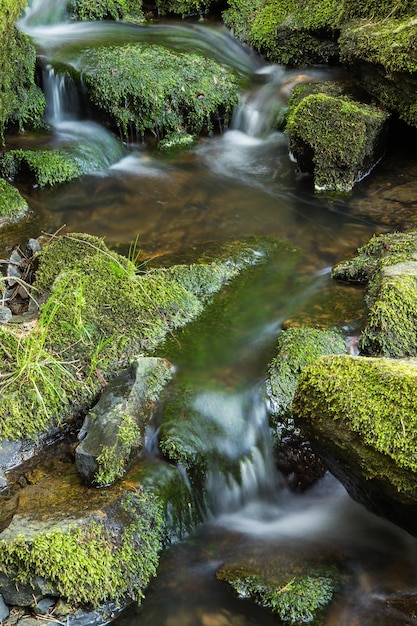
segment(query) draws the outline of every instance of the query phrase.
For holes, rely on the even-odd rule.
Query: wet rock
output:
[[[41,615],[45,615],[49,613],[56,603],[56,597],[45,596],[38,601],[32,606],[32,610],[37,614]]]
[[[37,599],[61,596],[75,607],[85,605],[97,606],[109,600],[122,603],[139,600],[151,577],[155,574],[162,534],[162,519],[160,513],[160,504],[153,495],[144,492],[138,483],[131,483],[102,491],[81,486],[75,466],[69,466],[65,474],[47,476],[34,485],[27,486],[20,491],[18,506],[9,524],[0,534],[0,591],[8,603],[23,606],[33,605],[33,594]]]
[[[130,457],[142,447],[146,425],[152,412],[152,408],[161,390],[172,375],[172,367],[165,359],[149,357],[138,357],[130,368],[114,379],[105,389],[99,401],[88,414],[79,434],[80,443],[76,449],[76,464],[82,478],[88,483],[93,482],[97,485],[109,485],[125,473]]]
[[[0,595],[0,623],[2,623],[6,621],[6,620],[9,616],[10,612],[6,603],[2,595]]]
[[[366,298],[368,309],[366,323],[360,339],[361,352],[367,355],[400,358],[417,356],[417,292],[415,287],[417,279],[417,232],[409,233],[394,233],[372,238],[369,243],[358,250],[358,254],[352,259],[341,263],[333,269],[333,278],[368,284],[368,292]]]
[[[323,357],[305,369],[300,376],[293,404],[293,410],[296,423],[307,436],[317,454],[323,458],[330,470],[344,485],[351,496],[375,513],[387,518],[413,535],[417,535],[417,466],[415,455],[417,444],[417,406],[415,398],[417,379],[417,361],[345,356]]]
[[[389,115],[383,110],[340,93],[338,89],[313,86],[309,86],[304,92],[298,89],[290,100],[286,130],[290,144],[290,150],[296,161],[300,172],[313,175],[315,191],[333,191],[345,193],[351,191],[355,183],[364,178],[381,158],[385,150],[386,125]]]
[[[20,582],[17,586],[10,573],[6,574],[0,571],[0,588],[4,601],[10,606],[15,605],[25,607],[29,607],[33,605],[34,601],[39,602],[44,598],[51,595],[52,591],[50,584],[41,576],[34,576],[29,583]],[[56,593],[56,597],[60,594]]]
[[[0,306],[0,324],[4,324],[8,323],[11,319],[13,314],[9,307],[1,305]]]

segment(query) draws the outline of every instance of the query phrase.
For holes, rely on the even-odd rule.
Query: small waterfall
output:
[[[194,408],[201,417],[202,432],[194,433],[207,454],[208,464],[206,475],[206,486],[211,508],[210,514],[216,515],[235,511],[253,501],[261,501],[270,502],[275,501],[277,491],[280,485],[280,479],[273,458],[266,407],[257,388],[243,394],[218,393],[207,391],[197,396],[194,401]]]
[[[80,118],[81,114],[81,109],[78,91],[77,87],[73,79],[67,74],[57,73],[51,64],[47,64],[43,71],[43,88],[47,102],[46,117],[49,122],[54,126],[58,126],[60,123]]]

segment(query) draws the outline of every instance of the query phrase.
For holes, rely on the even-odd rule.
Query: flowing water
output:
[[[91,160],[91,173],[79,180],[48,190],[19,185],[33,211],[24,223],[3,229],[0,244],[3,253],[19,240],[56,230],[83,231],[105,237],[108,244],[126,250],[137,235],[144,259],[170,254],[179,260],[197,245],[250,235],[273,236],[301,247],[304,253],[301,269],[291,269],[283,258],[271,263],[223,312],[215,322],[204,316],[164,347],[164,354],[176,364],[178,380],[193,388],[193,410],[219,434],[215,438],[193,426],[184,435],[191,441],[221,452],[239,465],[240,482],[220,471],[214,461],[205,478],[212,501],[206,523],[189,538],[178,543],[163,554],[157,579],[152,583],[142,606],[123,613],[119,626],[268,626],[278,622],[265,610],[239,598],[214,578],[220,563],[264,563],[279,559],[318,558],[325,552],[344,564],[348,581],[326,620],[327,625],[363,626],[417,624],[417,611],[411,610],[417,587],[415,566],[416,541],[391,524],[372,515],[351,500],[340,484],[328,474],[305,494],[290,493],[274,466],[265,403],[260,391],[281,325],[287,318],[319,315],[323,309],[331,322],[357,329],[363,312],[354,291],[332,284],[328,269],[386,227],[384,222],[353,212],[355,194],[350,198],[313,195],[310,180],[300,179],[289,156],[285,135],[271,131],[270,118],[286,100],[288,89],[298,73],[269,65],[236,43],[228,31],[197,24],[162,24],[139,26],[116,23],[66,23],[64,2],[36,0],[18,25],[36,42],[44,69],[43,80],[53,132],[46,137],[8,137],[8,147],[70,143],[81,146],[82,157]],[[204,53],[251,79],[237,109],[232,127],[178,154],[161,154],[137,142],[126,145],[87,116],[83,96],[69,78],[56,73],[54,60],[77,66],[77,49],[88,44],[112,44],[122,41],[153,41],[171,48]],[[317,81],[327,77],[330,70],[316,68],[305,71]],[[351,308],[323,304],[322,297],[335,303],[347,296]]]

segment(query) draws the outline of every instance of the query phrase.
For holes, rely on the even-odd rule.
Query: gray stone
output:
[[[47,595],[50,596],[52,591],[51,586],[47,584],[44,578],[37,576],[32,579],[29,583],[20,583],[17,586],[12,577],[0,572],[0,590],[4,601],[10,606],[22,606],[24,607],[33,605],[34,598],[38,601]]]
[[[160,391],[172,375],[172,367],[165,359],[150,357],[138,357],[131,366],[116,378],[107,386],[98,402],[86,417],[79,434],[80,443],[76,449],[76,463],[78,471],[85,482],[90,483],[94,482],[99,485],[108,484],[122,476],[133,453],[141,448],[147,421]],[[98,473],[104,466],[103,455],[108,459],[110,454],[113,465],[117,464],[118,469],[106,470],[106,474]],[[124,434],[129,430],[128,440]]]
[[[3,623],[9,616],[9,609],[2,595],[0,595],[0,623]]]
[[[0,324],[4,324],[9,322],[12,317],[12,311],[6,306],[0,305]]]

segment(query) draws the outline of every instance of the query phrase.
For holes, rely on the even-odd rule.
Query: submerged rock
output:
[[[139,357],[132,364],[130,368],[114,379],[105,389],[98,402],[87,415],[78,436],[80,443],[76,449],[76,464],[82,478],[88,483],[93,483],[98,486],[108,485],[124,475],[131,456],[143,447],[146,425],[152,413],[152,407],[164,385],[171,378],[172,366],[164,359],[149,357]]]
[[[415,452],[417,445],[417,405],[415,392],[417,381],[417,365],[415,361],[345,356],[326,356],[304,369],[300,376],[293,404],[293,411],[296,422],[306,435],[317,453],[323,458],[331,471],[345,486],[352,497],[362,503],[374,512],[389,519],[412,534],[417,535],[417,462]]]

